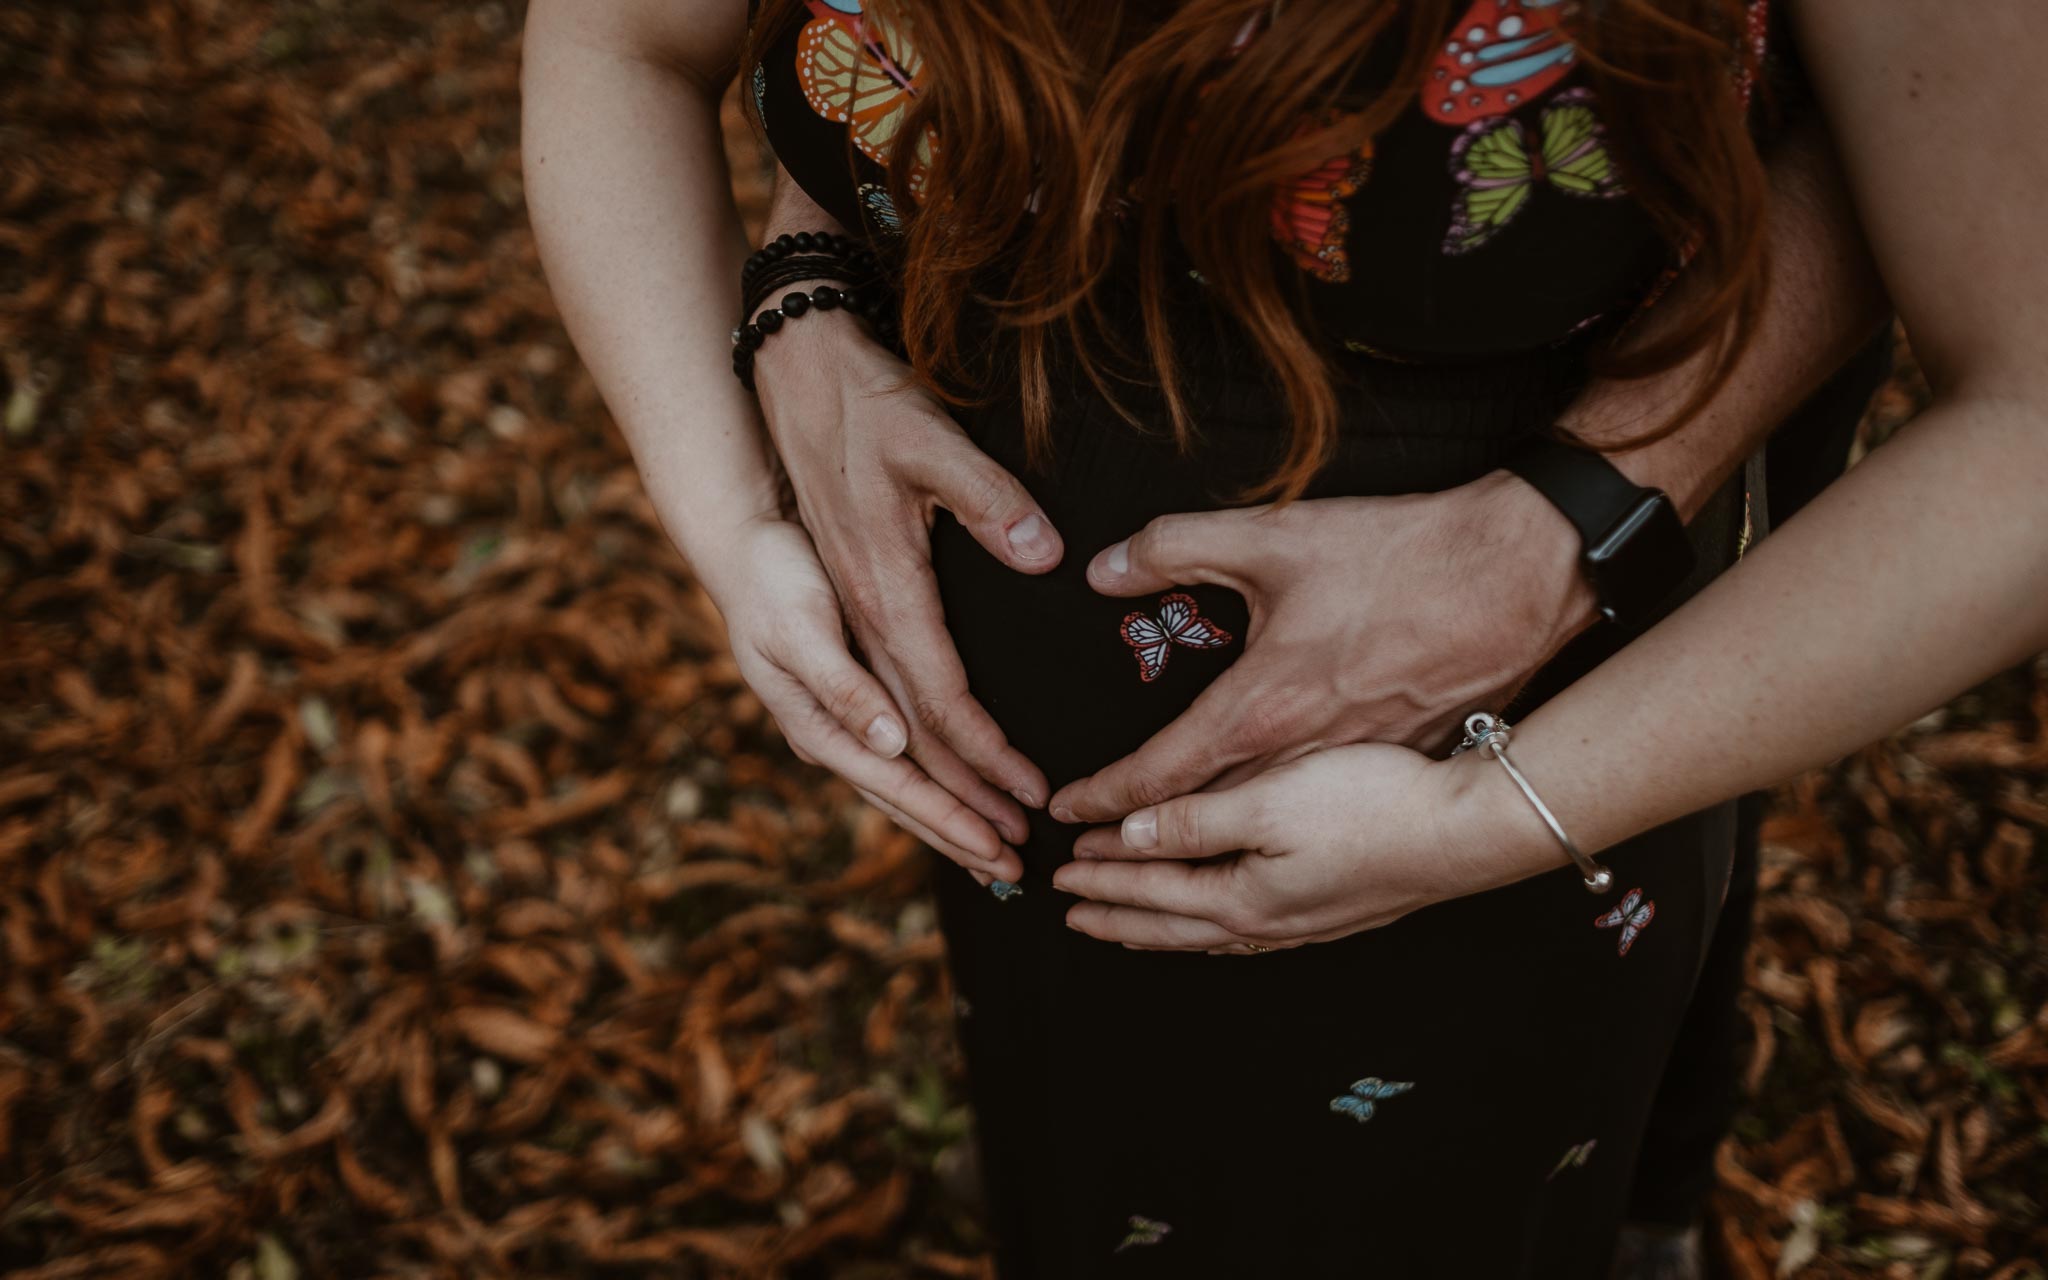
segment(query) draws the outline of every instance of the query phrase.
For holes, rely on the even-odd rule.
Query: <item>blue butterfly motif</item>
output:
[[[885,187],[879,184],[863,182],[859,187],[859,195],[869,215],[882,230],[893,235],[900,235],[903,229],[901,219],[897,212],[893,199]]]
[[[1367,1077],[1352,1083],[1348,1094],[1334,1098],[1329,1102],[1332,1112],[1348,1115],[1360,1123],[1370,1120],[1376,1112],[1376,1102],[1407,1092],[1414,1087],[1413,1082],[1395,1082],[1383,1081],[1377,1077]]]
[[[1007,901],[1022,894],[1022,888],[1014,883],[998,879],[992,881],[988,887],[991,893],[1000,901]]]

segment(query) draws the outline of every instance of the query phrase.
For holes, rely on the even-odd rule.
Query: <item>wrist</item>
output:
[[[1481,750],[1468,750],[1432,764],[1439,772],[1441,810],[1445,816],[1446,847],[1465,847],[1487,861],[1487,878],[1495,887],[1573,865],[1571,858],[1498,762]]]
[[[751,564],[753,540],[763,529],[788,522],[777,508],[769,508],[695,530],[688,539],[677,539],[694,578],[722,613],[731,613],[734,593],[741,592],[754,576]]]
[[[843,372],[857,359],[888,351],[877,338],[869,320],[843,304],[828,310],[809,305],[801,315],[787,318],[751,352],[751,360],[756,389],[783,371],[831,369]],[[766,308],[775,308],[789,291],[807,293],[821,286],[846,287],[829,279],[796,283],[767,300]]]
[[[1540,629],[1550,653],[1599,618],[1598,596],[1583,569],[1583,541],[1577,529],[1538,489],[1512,472],[1497,469],[1475,482],[1489,522],[1497,524],[1499,540],[1512,550],[1516,579],[1527,594],[1529,612],[1526,621]]]

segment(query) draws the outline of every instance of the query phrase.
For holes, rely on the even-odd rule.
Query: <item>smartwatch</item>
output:
[[[1648,625],[1661,605],[1695,568],[1697,556],[1674,504],[1662,490],[1636,485],[1602,455],[1545,436],[1518,445],[1502,465],[1532,485],[1578,529],[1582,540],[1581,567],[1597,596],[1601,615],[1628,629]]]

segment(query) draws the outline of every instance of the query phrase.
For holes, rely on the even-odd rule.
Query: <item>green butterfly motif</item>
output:
[[[1134,1214],[1128,1217],[1129,1232],[1113,1252],[1120,1253],[1131,1247],[1157,1245],[1172,1230],[1169,1224]]]
[[[1446,254],[1463,255],[1489,241],[1513,220],[1543,184],[1581,198],[1610,198],[1626,194],[1618,170],[1606,146],[1603,128],[1594,110],[1591,91],[1581,88],[1557,95],[1546,104],[1539,115],[1540,146],[1532,151],[1524,125],[1512,116],[1495,116],[1471,124],[1452,147],[1450,169],[1458,184],[1451,223],[1442,248]]]
[[[1586,1165],[1597,1143],[1597,1139],[1590,1139],[1568,1149],[1548,1176],[1546,1182],[1554,1179],[1568,1168],[1581,1168]]]

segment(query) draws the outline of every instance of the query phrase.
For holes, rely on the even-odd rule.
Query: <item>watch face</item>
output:
[[[1585,550],[1585,566],[1600,599],[1602,612],[1618,623],[1632,626],[1646,623],[1661,603],[1685,580],[1696,564],[1696,556],[1675,508],[1666,495],[1652,489]]]

